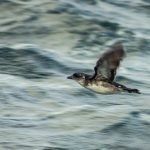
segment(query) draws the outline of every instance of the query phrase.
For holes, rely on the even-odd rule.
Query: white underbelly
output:
[[[117,92],[117,89],[113,86],[109,86],[109,87],[101,85],[91,84],[85,87],[90,90],[98,93],[105,94],[113,93]]]

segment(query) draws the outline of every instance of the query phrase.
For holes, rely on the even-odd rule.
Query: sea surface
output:
[[[0,0],[0,150],[150,150],[150,0]],[[82,87],[74,81],[65,79],[67,76],[77,72],[83,72],[93,74],[93,69],[98,58],[105,51],[116,41],[122,41],[126,52],[126,56],[117,73],[116,81],[129,87],[134,88],[138,88],[142,94],[121,93],[110,95],[103,95],[92,92]]]

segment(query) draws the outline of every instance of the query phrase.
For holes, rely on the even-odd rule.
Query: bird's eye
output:
[[[75,77],[77,77],[79,75],[76,73],[72,75]]]
[[[74,76],[75,77],[79,78],[80,77],[83,75],[80,73],[75,73]]]

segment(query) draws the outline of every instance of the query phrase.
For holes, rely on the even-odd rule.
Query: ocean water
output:
[[[1,0],[0,3],[0,150],[150,150],[150,47],[150,0],[114,0],[22,0]],[[109,95],[103,95],[94,93],[85,89],[73,81],[65,79],[67,76],[75,72],[83,72],[92,74],[96,62],[100,55],[112,44],[118,40],[122,41],[126,52],[126,56],[117,73],[116,81],[127,86],[134,88],[138,88],[142,94],[134,94],[124,93]]]

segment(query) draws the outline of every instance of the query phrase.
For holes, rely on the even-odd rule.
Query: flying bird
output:
[[[123,58],[125,54],[125,52],[121,43],[119,42],[117,42],[113,44],[112,47],[101,56],[96,63],[96,65],[94,68],[94,73],[93,75],[89,75],[84,73],[74,73],[73,75],[66,77],[69,79],[75,80],[77,82],[82,86],[88,89],[97,93],[104,94],[111,94],[119,92],[137,93],[140,94],[140,90],[136,89],[129,88],[114,81],[116,74],[117,68],[119,67],[120,63],[120,62]]]

